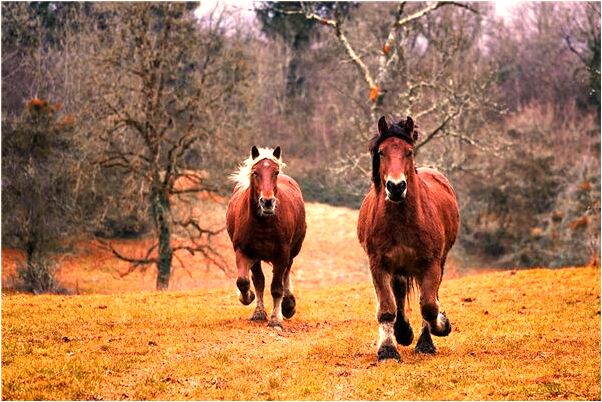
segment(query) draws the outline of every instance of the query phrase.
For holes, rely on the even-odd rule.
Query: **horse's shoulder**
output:
[[[281,173],[278,177],[278,183],[293,187],[298,189],[300,188],[297,182],[291,177],[285,174]]]
[[[368,236],[367,231],[372,225],[373,214],[374,208],[374,204],[376,200],[376,193],[373,184],[363,200],[359,210],[357,228],[357,234],[360,242],[364,247]]]
[[[303,202],[301,189],[299,185],[293,178],[289,176],[284,174],[280,174],[278,178],[278,187],[279,191],[286,193],[290,197],[298,200],[298,202]]]
[[[429,167],[421,167],[416,170],[419,176],[431,189],[435,185],[438,187],[442,187],[449,191],[455,195],[455,192],[449,181],[445,175],[437,169]]]

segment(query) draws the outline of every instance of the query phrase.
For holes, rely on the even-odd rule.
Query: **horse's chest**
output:
[[[391,245],[388,249],[384,250],[383,259],[387,266],[389,266],[392,268],[396,268],[400,267],[409,268],[415,266],[418,258],[417,250],[413,247],[399,244],[394,244],[396,245]]]
[[[283,247],[284,243],[283,239],[280,233],[275,232],[272,230],[267,230],[255,229],[247,232],[244,237],[245,237],[243,248],[246,254],[262,259],[269,259],[280,253]]]
[[[405,230],[399,229],[390,229],[386,232],[380,232],[374,239],[380,239],[379,243],[373,242],[372,246],[373,250],[373,255],[378,255],[386,267],[393,271],[403,271],[409,274],[414,274],[421,269],[429,248],[428,244],[426,244],[418,233],[414,233],[409,227]]]

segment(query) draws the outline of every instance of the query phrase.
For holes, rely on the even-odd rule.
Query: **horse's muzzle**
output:
[[[396,203],[400,202],[405,198],[407,191],[407,182],[404,180],[398,183],[395,183],[389,180],[385,183],[386,195],[388,200]]]
[[[276,202],[276,198],[268,198],[260,197],[259,200],[259,204],[262,214],[267,215],[273,215],[275,212]]]

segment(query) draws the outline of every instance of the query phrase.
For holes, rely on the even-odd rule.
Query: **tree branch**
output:
[[[441,2],[437,2],[429,5],[424,8],[409,15],[403,18],[398,20],[397,26],[400,27],[420,18],[429,13],[439,8],[446,6],[454,6],[466,9],[474,13],[479,14],[477,10],[466,4],[452,1],[445,1]]]
[[[123,277],[129,274],[139,267],[151,264],[157,263],[157,259],[149,257],[157,246],[157,244],[155,244],[148,249],[145,258],[137,258],[129,257],[123,254],[116,249],[110,242],[102,240],[97,238],[97,240],[104,248],[109,250],[113,255],[119,259],[127,262],[131,264],[130,269],[124,273],[118,274]]]

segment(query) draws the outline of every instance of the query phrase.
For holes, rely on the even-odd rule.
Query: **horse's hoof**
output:
[[[394,345],[382,345],[379,349],[377,354],[378,358],[378,361],[382,361],[390,359],[400,360],[400,355],[397,349]]]
[[[394,325],[394,332],[396,340],[400,345],[407,346],[411,345],[414,337],[413,331],[409,323],[406,321],[400,320],[402,321],[396,321]]]
[[[267,315],[265,311],[263,310],[256,309],[250,318],[251,321],[267,321]]]
[[[283,299],[281,307],[282,309],[282,314],[285,318],[289,319],[294,316],[294,315],[296,311],[295,306],[296,308],[296,301],[294,295],[290,294],[292,295],[285,296]]]
[[[437,319],[437,325],[431,325],[431,334],[439,337],[443,337],[449,335],[452,329],[451,324],[447,318],[445,312],[440,312]]]
[[[269,328],[273,328],[277,330],[282,330],[282,326],[281,322],[278,321],[273,319],[270,319],[269,323],[268,321],[268,326]]]
[[[244,305],[248,305],[252,303],[255,299],[255,295],[253,291],[251,290],[249,290],[248,295],[244,296],[246,295],[241,294],[239,298],[240,302]]]
[[[435,344],[424,342],[418,342],[415,348],[415,353],[426,354],[436,354],[436,349],[434,345]]]

